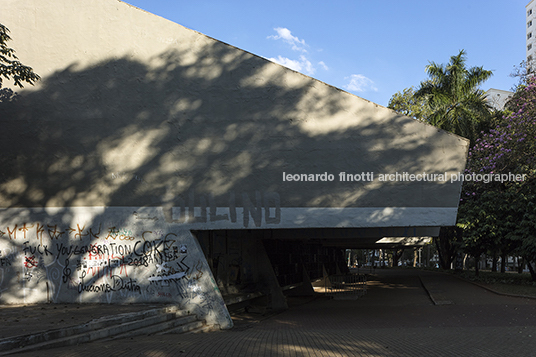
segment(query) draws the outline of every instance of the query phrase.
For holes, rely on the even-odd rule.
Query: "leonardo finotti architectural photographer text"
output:
[[[482,174],[470,173],[472,174],[454,173],[427,173],[425,172],[416,174],[405,172],[398,172],[387,174],[376,174],[373,172],[363,172],[355,174],[352,173],[340,172],[336,175],[328,172],[312,174],[305,174],[289,173],[283,172],[283,182],[332,182],[337,180],[339,182],[370,182],[376,180],[386,182],[412,182],[416,181],[443,182],[449,181],[452,183],[459,181],[468,181],[488,183],[493,182],[505,182],[509,181],[516,182],[523,182],[526,178],[526,174],[512,174],[514,173],[502,174],[490,173]]]

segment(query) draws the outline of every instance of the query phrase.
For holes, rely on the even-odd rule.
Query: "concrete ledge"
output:
[[[250,300],[263,296],[264,296],[264,294],[260,292],[252,292],[254,293],[240,294],[235,294],[231,295],[223,296],[224,301],[226,305],[231,305],[236,304]]]
[[[295,289],[303,286],[304,284],[303,282],[299,282],[301,283],[292,284],[284,286],[281,288],[283,292],[284,291]]]
[[[423,287],[427,293],[434,304],[435,305],[450,305],[454,303],[450,300],[449,300],[444,296],[444,292],[436,282],[434,282],[432,278],[423,276],[424,275],[419,275],[419,278]]]

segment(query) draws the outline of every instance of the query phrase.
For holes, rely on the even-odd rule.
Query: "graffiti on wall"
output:
[[[200,290],[199,281],[203,275],[203,262],[199,255],[189,254],[188,244],[175,233],[160,229],[143,229],[101,224],[90,225],[81,223],[66,225],[59,222],[46,223],[40,222],[21,222],[0,228],[0,299],[4,299],[3,295],[11,288],[12,294],[27,301],[57,301],[60,295],[78,296],[78,300],[108,302],[120,298],[140,298],[144,301],[165,300],[189,300],[195,298]],[[154,217],[134,212],[135,218],[143,220],[149,219],[154,222]],[[13,290],[13,285],[20,287]]]

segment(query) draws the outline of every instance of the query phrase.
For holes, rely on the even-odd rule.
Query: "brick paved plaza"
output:
[[[291,309],[267,318],[260,317],[244,320],[238,315],[235,329],[221,332],[180,335],[148,336],[110,341],[99,341],[77,346],[21,354],[17,356],[153,356],[389,356],[534,356],[536,352],[536,300],[497,295],[447,274],[408,270],[378,270],[370,277],[368,294],[355,301],[328,300],[324,298],[299,298],[290,300]],[[444,304],[434,306],[418,275],[434,283],[434,293],[442,296]]]

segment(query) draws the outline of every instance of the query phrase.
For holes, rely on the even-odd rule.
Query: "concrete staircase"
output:
[[[199,320],[196,315],[192,315],[173,306],[151,309],[138,312],[119,314],[93,320],[85,324],[31,334],[12,337],[0,340],[0,355],[6,355],[21,352],[76,345],[97,340],[115,339],[143,335],[195,332],[203,332],[209,330],[204,321]]]

